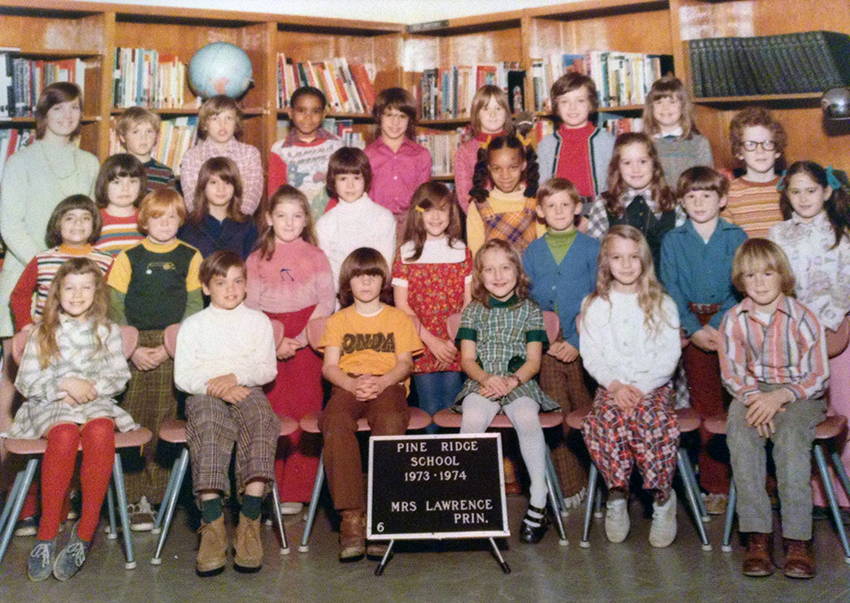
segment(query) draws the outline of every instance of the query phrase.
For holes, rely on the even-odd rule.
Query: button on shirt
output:
[[[407,211],[412,196],[418,186],[431,179],[431,156],[428,150],[408,139],[404,140],[397,151],[393,152],[380,137],[364,150],[369,158],[373,176],[369,195],[374,202],[388,209],[394,214],[399,214]]]

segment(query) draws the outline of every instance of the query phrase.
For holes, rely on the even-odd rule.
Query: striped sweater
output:
[[[40,319],[46,302],[49,289],[60,266],[68,259],[84,256],[94,261],[101,269],[105,277],[112,264],[112,255],[94,249],[89,245],[74,247],[61,245],[36,255],[25,268],[10,297],[10,304],[14,316],[15,330],[19,331],[29,324]],[[32,306],[33,295],[36,297],[34,311]]]
[[[95,249],[108,253],[114,258],[121,252],[141,242],[146,237],[138,229],[137,222],[138,214],[137,210],[131,217],[117,217],[108,213],[105,207],[100,212],[103,224],[100,237],[95,245]]]
[[[757,237],[766,238],[772,225],[783,222],[783,217],[779,205],[780,193],[777,187],[780,178],[776,177],[771,181],[764,183],[751,182],[742,178],[737,178],[731,182],[728,196],[728,203],[721,216],[744,230],[750,238]]]

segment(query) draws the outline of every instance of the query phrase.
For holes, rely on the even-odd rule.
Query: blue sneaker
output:
[[[80,568],[86,560],[86,556],[90,546],[90,542],[83,541],[77,536],[78,524],[75,524],[67,544],[59,554],[56,559],[53,569],[53,574],[59,581],[64,581],[72,577]]]
[[[27,564],[27,571],[29,579],[36,582],[45,580],[50,576],[53,571],[55,560],[56,538],[49,540],[38,540],[36,544],[31,551]]]

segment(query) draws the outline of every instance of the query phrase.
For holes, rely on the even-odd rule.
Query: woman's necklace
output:
[[[77,154],[71,151],[72,162],[71,169],[64,173],[59,170],[56,165],[51,159],[49,154],[46,149],[46,143],[41,143],[40,147],[45,160],[58,188],[62,194],[64,198],[80,192],[77,182],[76,176],[79,172],[77,162]],[[70,145],[73,143],[65,143]]]

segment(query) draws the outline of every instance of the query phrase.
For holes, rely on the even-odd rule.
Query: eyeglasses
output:
[[[773,151],[776,147],[776,143],[771,140],[761,142],[753,141],[743,141],[742,146],[747,151],[755,151],[759,146],[765,151]]]

